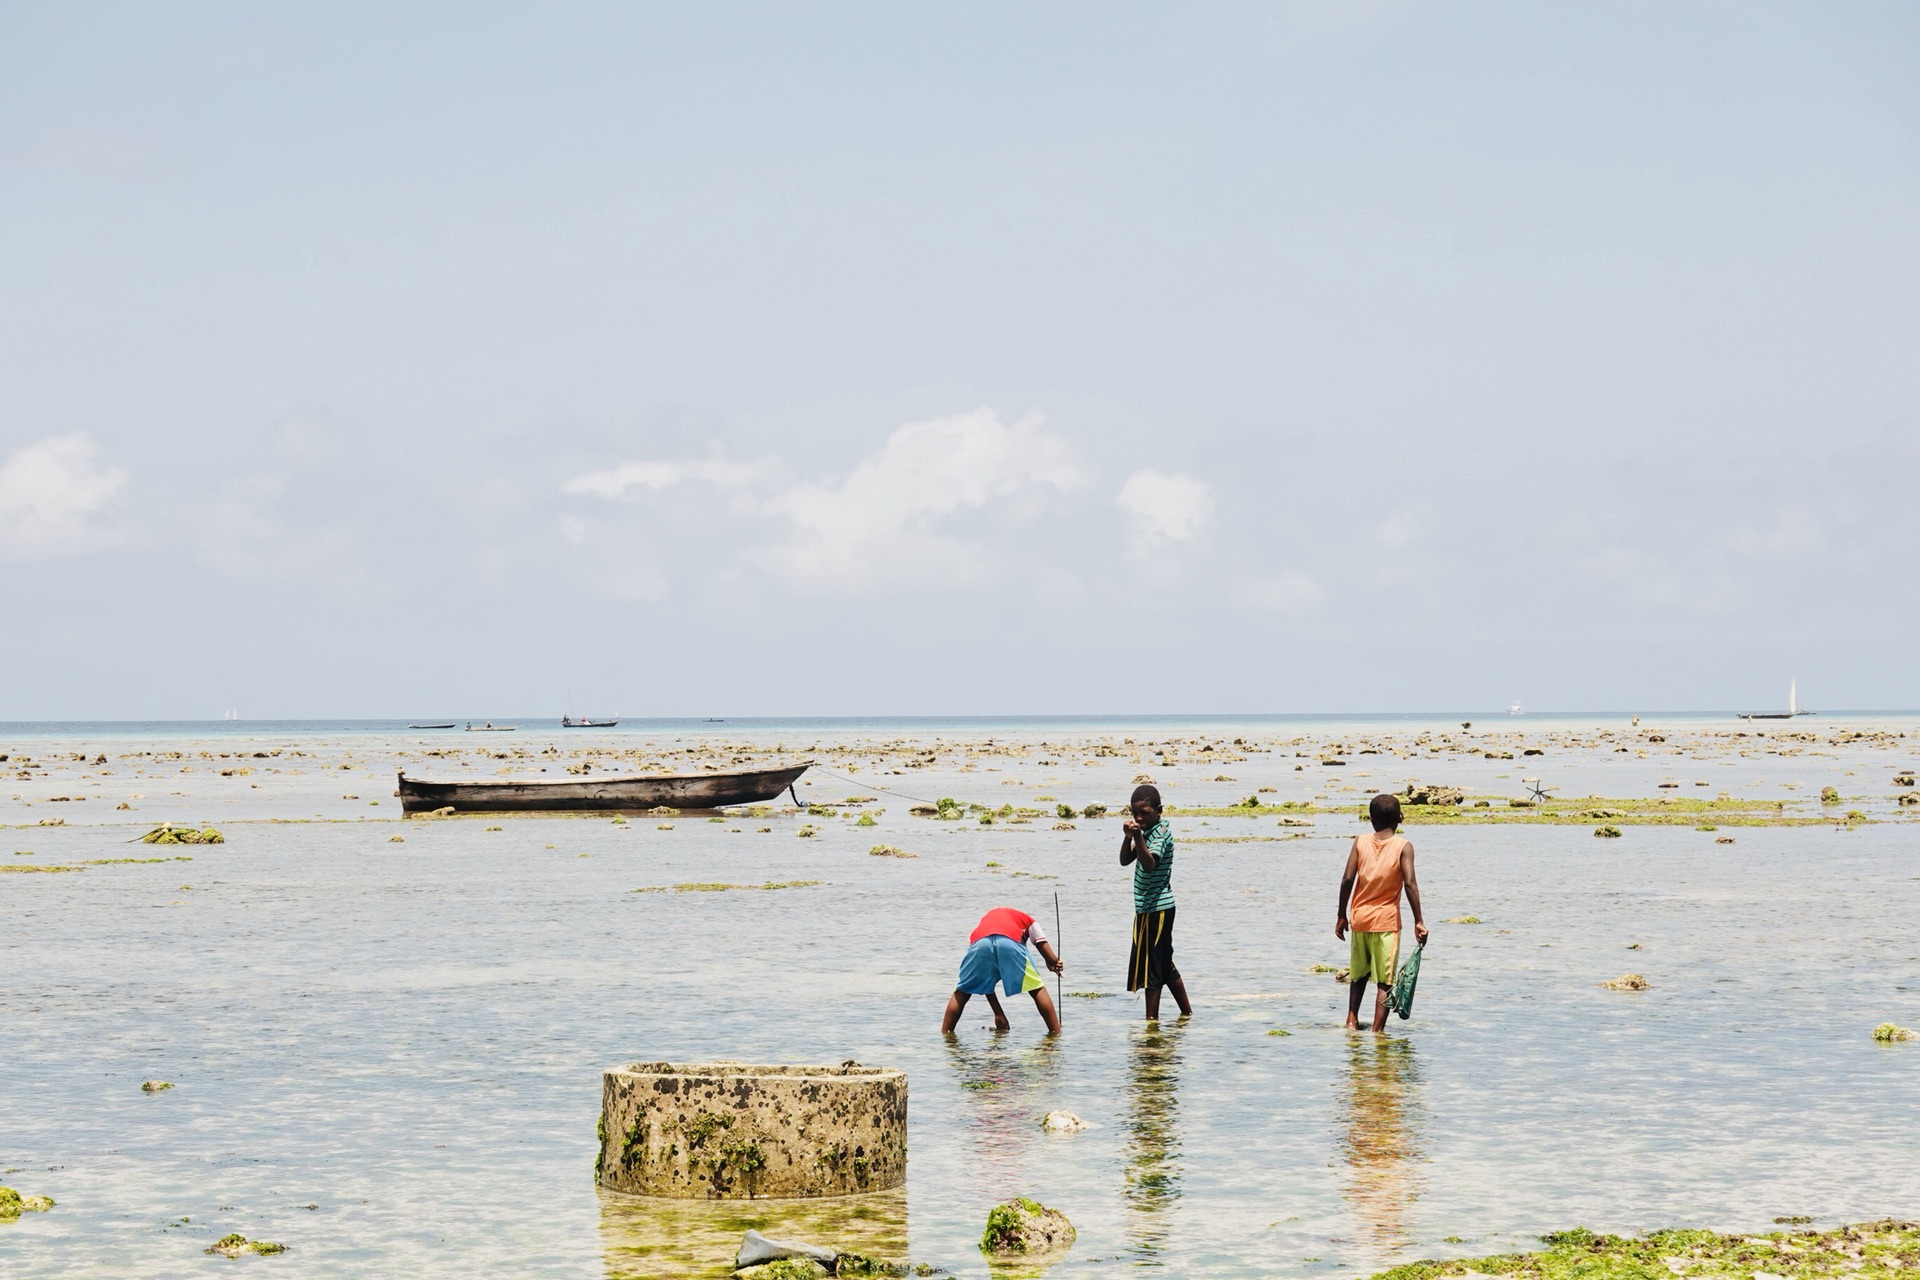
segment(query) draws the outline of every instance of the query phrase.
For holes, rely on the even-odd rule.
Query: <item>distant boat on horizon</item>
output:
[[[575,728],[602,727],[612,727],[618,724],[618,718],[595,719],[588,717],[574,718],[570,714],[562,716],[562,727]]]
[[[1790,719],[1800,715],[1812,714],[1812,712],[1800,709],[1797,703],[1797,677],[1790,681],[1788,704],[1788,709],[1784,712],[1744,713],[1742,718],[1748,721],[1761,720],[1781,720]]]
[[[467,721],[464,729],[469,732],[510,732],[517,731],[517,726],[502,725],[498,726],[489,721],[480,726],[476,726]]]
[[[413,730],[428,730],[451,729],[456,727],[455,722],[449,722],[437,723],[408,723],[407,728]]]
[[[223,721],[237,721],[240,719],[236,708],[231,707],[224,713]]]
[[[1521,716],[1525,714],[1522,704],[1516,701],[1509,705],[1507,709],[1507,714],[1511,716]]]

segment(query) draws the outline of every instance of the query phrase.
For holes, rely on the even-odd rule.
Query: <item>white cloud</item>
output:
[[[1197,539],[1211,526],[1215,506],[1208,485],[1193,477],[1181,474],[1168,474],[1149,469],[1135,472],[1120,489],[1114,501],[1128,514],[1131,540],[1136,550],[1142,552]]]
[[[123,471],[96,467],[94,443],[83,432],[45,438],[17,449],[0,468],[0,550],[23,555],[59,554],[83,549],[98,536],[91,519],[107,508],[125,487],[129,476]]]
[[[1326,592],[1316,579],[1302,572],[1289,571],[1270,578],[1246,584],[1238,593],[1242,604],[1252,608],[1283,614],[1303,614],[1317,609],[1325,600]]]
[[[562,486],[563,492],[592,495],[612,499],[638,495],[637,491],[656,492],[690,482],[703,482],[721,489],[740,489],[752,484],[766,464],[743,464],[717,456],[711,458],[675,462],[643,461],[625,463],[607,470],[585,473],[568,479]]]
[[[797,485],[770,499],[766,510],[792,521],[792,536],[760,557],[768,566],[793,574],[832,581],[866,580],[882,570],[933,578],[976,579],[986,568],[983,544],[957,537],[941,525],[967,513],[1019,506],[1088,484],[1071,442],[1043,429],[1039,414],[1004,424],[990,408],[972,412],[903,425],[838,483]]]

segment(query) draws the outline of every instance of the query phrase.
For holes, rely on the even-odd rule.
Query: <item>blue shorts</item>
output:
[[[1044,984],[1031,964],[1027,946],[1005,935],[989,935],[970,945],[963,959],[956,984],[957,990],[970,995],[992,994],[996,983],[1010,996],[1038,989]]]

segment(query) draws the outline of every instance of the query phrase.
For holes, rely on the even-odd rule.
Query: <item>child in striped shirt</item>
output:
[[[1173,960],[1174,898],[1170,882],[1175,848],[1170,825],[1162,815],[1162,800],[1155,786],[1139,785],[1133,793],[1119,856],[1120,865],[1133,865],[1134,919],[1127,991],[1146,990],[1146,1019],[1158,1021],[1162,987],[1170,988],[1184,1018],[1193,1012],[1183,980]]]

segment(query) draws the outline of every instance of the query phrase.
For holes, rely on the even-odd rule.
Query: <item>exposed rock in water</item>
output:
[[[50,1210],[56,1204],[51,1198],[37,1195],[23,1196],[13,1188],[0,1186],[0,1219],[8,1219],[17,1218],[22,1212],[44,1212]]]
[[[246,1253],[251,1253],[269,1256],[286,1252],[289,1247],[281,1243],[264,1241],[251,1241],[241,1233],[229,1233],[204,1250],[208,1254],[218,1254],[234,1259]]]
[[[1651,984],[1642,975],[1635,973],[1630,973],[1618,978],[1600,983],[1602,988],[1614,990],[1643,991],[1649,989]]]
[[[1077,1233],[1064,1214],[1024,1197],[1003,1202],[990,1210],[980,1246],[981,1250],[992,1258],[1036,1259],[1063,1254],[1071,1247]]]
[[[1072,1111],[1056,1110],[1046,1113],[1040,1125],[1048,1133],[1074,1133],[1086,1130],[1088,1125]]]
[[[1911,1029],[1887,1022],[1876,1027],[1873,1033],[1874,1040],[1883,1043],[1890,1043],[1920,1039],[1920,1035]]]
[[[142,1092],[152,1094],[175,1088],[174,1084],[170,1081],[150,1079],[143,1082],[141,1086]]]
[[[839,1256],[834,1249],[808,1243],[773,1240],[762,1235],[756,1230],[748,1230],[736,1254],[735,1265],[736,1270],[785,1259],[802,1259],[816,1261],[831,1269]]]
[[[887,844],[879,844],[870,848],[869,855],[879,857],[906,858],[917,858],[918,855]]]
[[[1464,799],[1464,793],[1458,788],[1436,785],[1410,784],[1402,796],[1403,801],[1410,805],[1460,805]]]
[[[1595,829],[1594,836],[1604,838],[1618,838],[1623,834],[1618,827],[1610,825],[1603,825]]]
[[[1822,804],[1837,804],[1841,802],[1841,795],[1836,787],[1830,785],[1822,788],[1820,796]]]
[[[162,845],[185,844],[215,844],[224,843],[224,835],[215,828],[196,829],[191,826],[176,828],[169,823],[163,823],[140,838],[142,843]]]

